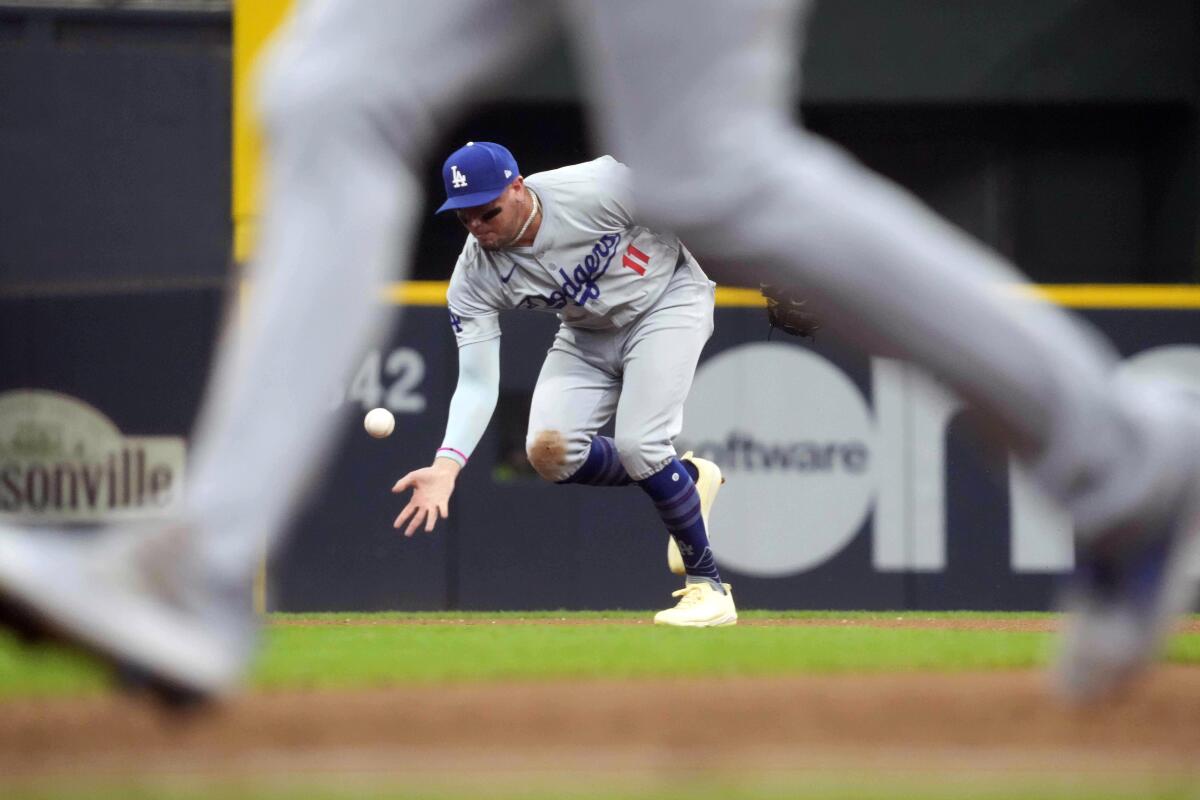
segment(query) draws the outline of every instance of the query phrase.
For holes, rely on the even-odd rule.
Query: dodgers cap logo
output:
[[[484,205],[496,199],[520,173],[515,159],[509,150],[501,145],[489,142],[468,142],[465,146],[457,150],[445,160],[442,171],[447,198],[437,212]]]

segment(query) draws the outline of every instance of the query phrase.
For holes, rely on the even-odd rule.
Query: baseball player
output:
[[[195,444],[191,488],[182,522],[123,548],[113,535],[91,544],[0,530],[0,599],[38,625],[107,659],[135,665],[166,686],[209,695],[232,687],[245,666],[247,616],[221,599],[249,580],[265,544],[277,542],[307,480],[323,462],[332,429],[322,401],[362,347],[379,335],[381,313],[371,305],[373,291],[407,262],[422,192],[417,177],[443,120],[514,73],[513,68],[562,22],[582,63],[594,129],[605,148],[631,167],[639,223],[681,236],[723,282],[803,285],[822,309],[827,327],[919,363],[973,402],[989,422],[993,439],[1020,454],[1043,489],[1073,514],[1080,553],[1057,673],[1070,697],[1098,697],[1120,687],[1156,657],[1170,622],[1194,597],[1183,571],[1200,517],[1200,414],[1166,385],[1115,381],[1113,349],[1080,321],[1044,303],[1013,301],[1001,288],[1021,279],[1000,257],[939,219],[919,202],[792,121],[792,93],[805,3],[792,0],[458,0],[441,3],[386,3],[369,0],[303,0],[266,64],[260,89],[271,163],[254,274],[255,307],[222,352]],[[569,304],[594,289],[574,278],[560,289]],[[459,312],[481,313],[462,289]],[[583,451],[578,442],[564,448],[576,460]]]
[[[459,346],[459,381],[451,402],[444,442],[430,467],[410,472],[393,489],[414,494],[395,522],[410,536],[422,526],[430,532],[439,517],[445,518],[458,471],[465,467],[494,410],[499,386],[499,311],[523,309],[557,314],[562,323],[543,365],[532,400],[526,448],[530,463],[545,480],[599,486],[637,485],[654,501],[687,577],[676,605],[655,615],[656,624],[693,627],[732,625],[737,617],[730,586],[721,582],[707,536],[708,513],[722,480],[716,464],[687,454],[678,459],[671,443],[681,430],[683,407],[701,351],[713,330],[714,286],[678,238],[650,230],[636,222],[628,168],[608,156],[523,178],[512,154],[498,143],[471,142],[448,156],[442,169],[447,198],[438,213],[454,211],[469,234],[453,273],[448,293],[449,319]],[[611,440],[596,433],[615,414],[615,435]]]

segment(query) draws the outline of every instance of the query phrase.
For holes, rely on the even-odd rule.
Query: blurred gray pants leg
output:
[[[804,7],[781,0],[658,0],[570,3],[573,30],[597,104],[591,120],[607,148],[634,169],[640,213],[646,223],[675,230],[718,282],[751,285],[762,279],[805,286],[826,313],[828,326],[862,343],[911,360],[929,369],[985,412],[998,437],[1025,458],[1044,487],[1073,511],[1081,534],[1101,532],[1144,511],[1177,488],[1178,443],[1168,414],[1160,413],[1158,395],[1149,388],[1114,383],[1114,351],[1079,320],[1045,303],[1015,300],[1005,288],[1023,278],[999,256],[937,217],[908,193],[861,166],[835,146],[793,124],[795,67],[800,55]]]
[[[328,406],[334,389],[347,378],[355,358],[380,336],[387,313],[376,292],[385,281],[407,275],[413,231],[425,197],[417,175],[442,116],[462,102],[483,78],[503,76],[526,42],[543,32],[546,24],[535,5],[505,2],[397,3],[368,0],[319,0],[303,4],[265,58],[259,90],[268,143],[264,209],[246,312],[235,319],[221,348],[197,434],[186,515],[196,533],[191,539],[206,570],[227,580],[248,580],[268,544],[277,540],[305,491],[325,463],[335,418]]]

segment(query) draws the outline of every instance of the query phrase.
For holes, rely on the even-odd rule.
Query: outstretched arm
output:
[[[459,379],[450,404],[445,437],[431,466],[408,473],[395,484],[392,491],[398,493],[413,489],[413,495],[394,523],[396,529],[405,528],[405,536],[411,536],[423,526],[426,533],[433,530],[439,517],[448,518],[448,501],[453,492],[458,474],[482,436],[495,408],[498,396],[500,339],[494,339],[463,345],[459,350]]]

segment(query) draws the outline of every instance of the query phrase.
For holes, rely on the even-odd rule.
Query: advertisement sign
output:
[[[0,520],[39,523],[96,523],[157,517],[170,513],[183,492],[186,451],[183,437],[125,436],[103,412],[76,398],[54,392],[39,390],[0,391]]]

